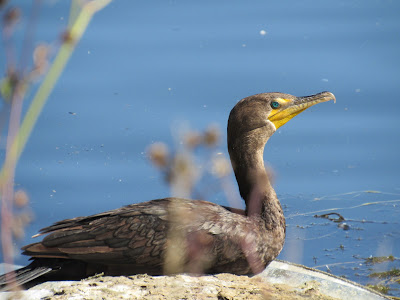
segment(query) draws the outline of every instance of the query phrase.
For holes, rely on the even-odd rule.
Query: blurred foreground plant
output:
[[[190,257],[189,261],[195,262],[189,266],[190,272],[200,274],[212,263],[206,253],[206,241],[203,236],[194,234],[188,235],[184,230],[196,217],[195,213],[188,211],[181,202],[185,198],[192,198],[200,200],[204,200],[217,192],[223,191],[228,201],[235,207],[242,205],[240,198],[235,192],[236,188],[230,176],[232,172],[229,160],[218,149],[220,138],[220,131],[216,126],[211,126],[203,132],[187,131],[178,137],[179,145],[178,150],[170,150],[165,143],[157,142],[149,147],[148,152],[149,159],[161,172],[166,182],[171,189],[171,196],[176,197],[170,204],[168,209],[169,213],[170,228],[168,232],[168,244],[165,257],[164,272],[169,274],[184,272],[185,260]],[[203,160],[198,162],[200,156]],[[207,181],[201,184],[203,180]]]
[[[232,171],[229,160],[222,153],[217,151],[217,146],[220,140],[220,130],[215,126],[211,126],[203,132],[191,131],[184,132],[179,138],[180,148],[172,152],[166,144],[159,142],[155,143],[149,147],[148,154],[149,158],[155,167],[159,169],[163,175],[164,179],[171,189],[171,195],[175,197],[193,197],[199,199],[207,199],[209,193],[221,190],[222,181],[226,180]],[[200,190],[198,186],[205,177],[211,177],[213,182]],[[200,162],[195,159],[201,156],[205,158]],[[232,200],[234,197],[227,196],[228,200]],[[202,155],[195,155],[202,151]]]
[[[40,1],[34,2],[21,50],[21,60],[16,60],[17,53],[12,37],[21,16],[21,11],[16,7],[6,7],[6,1],[0,1],[0,11],[2,19],[2,25],[3,47],[5,51],[6,63],[5,74],[0,83],[0,134],[5,131],[3,127],[8,123],[6,137],[6,148],[5,157],[0,172],[1,224],[1,242],[5,263],[13,264],[13,237],[19,237],[23,235],[23,227],[30,219],[26,214],[14,215],[15,207],[27,206],[28,198],[25,192],[19,191],[14,193],[14,182],[16,165],[46,101],[62,72],[76,45],[82,36],[94,14],[109,4],[112,0],[93,0],[91,1],[72,1],[68,27],[61,36],[59,48],[53,62],[49,63],[50,48],[43,44],[36,47],[33,51],[33,62],[29,63],[32,44],[33,28],[35,28]],[[42,83],[35,94],[21,124],[23,101],[31,84],[41,78],[45,76]],[[4,139],[0,136],[0,144]]]

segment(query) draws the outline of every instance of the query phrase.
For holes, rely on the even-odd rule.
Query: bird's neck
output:
[[[234,171],[239,187],[240,193],[246,204],[246,214],[249,216],[261,216],[270,227],[281,226],[284,221],[282,208],[274,190],[270,182],[269,177],[264,165],[263,155],[266,139],[261,143],[254,143],[256,139],[250,136],[246,138],[242,138],[236,141],[228,141],[228,147]]]

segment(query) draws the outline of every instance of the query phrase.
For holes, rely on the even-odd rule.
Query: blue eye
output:
[[[275,101],[271,102],[271,107],[274,109],[278,108],[280,105],[280,103],[278,102]]]

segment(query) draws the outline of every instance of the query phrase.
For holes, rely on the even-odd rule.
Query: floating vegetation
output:
[[[320,215],[314,215],[315,218],[325,218],[332,221],[337,222],[341,222],[345,221],[345,218],[341,215],[339,213],[331,212],[333,213],[329,213]],[[337,217],[332,217],[332,215],[336,216]]]
[[[394,281],[399,282],[400,278],[400,269],[396,268],[392,268],[391,270],[382,272],[376,272],[369,274],[369,277],[384,278],[394,279]],[[396,278],[393,278],[394,277]]]
[[[341,214],[334,212],[330,213],[328,213],[320,215],[314,215],[314,218],[323,218],[327,219],[336,223],[340,223],[338,225],[338,228],[345,230],[349,230],[351,226],[344,222],[345,220],[345,219]]]
[[[376,284],[371,284],[366,286],[384,294],[388,294],[390,291],[394,291],[399,289],[396,287],[396,284],[400,284],[400,269],[394,267],[391,270],[382,272],[375,272],[368,275],[371,278],[377,278],[382,279],[381,281]],[[377,261],[379,261],[375,263],[379,263],[387,261],[392,261],[396,259],[392,256],[388,256],[386,257],[377,257]],[[392,298],[395,299],[400,299],[400,298],[394,297]]]
[[[376,284],[370,284],[366,286],[384,294],[388,294],[391,290],[398,290],[393,288],[393,284],[400,284],[400,269],[394,267],[390,270],[381,272],[373,272],[368,275],[369,278],[381,279],[381,281]],[[375,257],[371,256],[364,259],[367,266],[388,262],[392,262],[397,259],[392,255],[387,256],[379,256]]]
[[[386,262],[390,261],[394,261],[395,259],[396,258],[392,255],[388,255],[390,256],[384,256],[374,257],[372,256],[365,259],[365,263],[368,265],[372,265],[374,264]]]

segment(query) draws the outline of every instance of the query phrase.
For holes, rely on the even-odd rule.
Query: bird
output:
[[[30,282],[53,280],[70,280],[81,279],[101,272],[107,275],[129,275],[145,273],[152,275],[183,273],[205,274],[228,273],[240,275],[256,274],[262,272],[280,253],[285,242],[286,225],[282,207],[272,186],[264,164],[263,154],[266,143],[276,130],[297,115],[315,104],[332,100],[337,101],[331,92],[323,92],[309,96],[299,97],[283,93],[274,92],[253,95],[240,100],[230,112],[227,129],[227,145],[232,166],[238,185],[240,194],[245,203],[245,210],[218,205],[204,200],[193,200],[171,197],[133,204],[116,209],[92,215],[63,220],[43,229],[33,237],[45,235],[42,241],[22,247],[23,254],[31,257],[32,262],[27,266],[10,273],[0,276],[0,288],[4,290],[13,285],[26,285]]]

